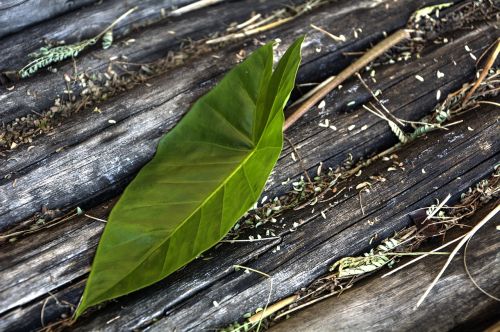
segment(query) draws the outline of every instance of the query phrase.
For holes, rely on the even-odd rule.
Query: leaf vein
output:
[[[220,144],[212,142],[206,141],[194,141],[188,140],[190,141],[185,141],[182,143],[187,143],[204,144],[216,146],[224,149],[231,150],[235,151],[248,152],[252,151],[252,148],[248,149],[240,149],[235,147],[227,146]]]
[[[235,132],[247,143],[249,144],[252,148],[255,144],[250,137],[249,137],[232,123],[222,114],[215,109],[214,107],[207,103],[204,104],[209,107],[207,108],[209,109],[221,119]]]

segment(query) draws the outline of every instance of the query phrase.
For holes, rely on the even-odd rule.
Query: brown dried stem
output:
[[[478,79],[474,85],[469,92],[468,92],[463,101],[462,105],[468,104],[467,103],[476,90],[484,80],[486,77],[491,67],[492,67],[496,60],[500,52],[500,37],[496,42],[496,46],[487,61]]]
[[[409,31],[405,29],[401,29],[383,40],[345,69],[338,75],[295,109],[292,108],[291,113],[285,121],[284,130],[288,129],[293,124],[311,108],[322,99],[330,92],[367,65],[399,42],[410,37]]]

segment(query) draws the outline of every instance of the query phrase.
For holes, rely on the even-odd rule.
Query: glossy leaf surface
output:
[[[211,247],[223,238],[239,218],[250,208],[260,195],[267,179],[279,156],[283,141],[282,129],[284,121],[283,109],[293,88],[296,74],[300,61],[300,48],[303,37],[294,42],[282,58],[273,73],[273,51],[271,43],[262,47],[228,73],[216,87],[198,100],[183,118],[160,142],[155,156],[139,173],[126,189],[111,213],[100,241],[81,303],[77,310],[77,316],[90,306],[129,293],[157,282],[186,264]]]

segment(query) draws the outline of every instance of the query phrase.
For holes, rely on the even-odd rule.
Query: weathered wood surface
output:
[[[292,288],[297,289],[306,285],[325,271],[329,263],[342,256],[365,251],[372,236],[377,234],[382,238],[410,223],[407,213],[432,203],[434,198],[444,197],[448,192],[459,193],[491,172],[494,164],[499,161],[497,138],[498,129],[493,108],[482,108],[478,114],[469,114],[465,123],[444,135],[435,132],[427,139],[416,143],[399,155],[406,169],[389,177],[385,183],[377,184],[363,202],[366,215],[362,216],[356,191],[352,191],[345,197],[340,198],[340,203],[327,213],[327,221],[317,211],[314,215],[308,210],[284,216],[287,228],[274,231],[282,237],[279,241],[244,244],[225,244],[207,253],[208,261],[199,260],[153,287],[123,299],[117,304],[108,305],[105,311],[93,316],[88,329],[129,329],[146,324],[168,312],[168,320],[157,326],[160,330],[168,323],[182,330],[203,328],[195,324],[203,323],[203,327],[219,327],[239,318],[240,313],[253,310],[264,303],[268,293],[268,281],[256,277],[230,271],[233,264],[248,265],[271,274],[277,288],[272,300],[288,295]],[[80,219],[59,229],[53,229],[20,241],[2,256],[2,266],[9,262],[8,273],[1,276],[5,281],[17,283],[13,292],[3,287],[3,303],[12,301],[14,296],[21,302],[34,297],[36,303],[10,311],[1,321],[0,328],[11,330],[21,330],[39,322],[41,307],[46,298],[43,294],[31,294],[35,290],[59,283],[64,289],[53,292],[58,300],[76,304],[83,284],[76,275],[86,272],[103,223]],[[67,311],[69,307],[58,305],[49,296],[44,315],[48,321]],[[365,176],[384,173],[388,164],[373,166],[351,186],[363,181]],[[307,221],[295,232],[289,231],[294,220]],[[174,305],[192,296],[186,304],[179,306]],[[282,250],[271,253],[279,243]],[[105,323],[117,316],[121,317],[110,324]],[[215,299],[222,307],[212,307]],[[26,268],[33,272],[31,276],[26,275]],[[474,128],[474,132],[468,131],[467,126]],[[426,174],[422,173],[421,168],[426,168]],[[33,246],[38,246],[37,254]],[[257,261],[251,261],[262,255]]]
[[[0,38],[12,33],[16,32],[24,28],[42,21],[50,19],[64,13],[81,8],[82,7],[98,1],[94,0],[78,0],[74,1],[60,0],[32,0],[28,1],[24,0],[2,0],[0,3]]]
[[[73,61],[68,59],[63,65],[53,65],[58,69],[55,74],[42,69],[31,78],[12,83],[13,89],[0,88],[0,100],[3,104],[0,113],[1,122],[8,123],[33,111],[40,112],[54,105],[54,101],[61,96],[65,97],[63,93],[67,88],[67,83],[64,79],[65,73],[71,77],[77,72],[105,72],[109,65],[116,61],[124,61],[130,63],[142,63],[146,64],[165,57],[169,51],[177,51],[180,44],[188,40],[198,40],[205,37],[210,33],[222,32],[233,22],[243,21],[250,17],[252,11],[271,11],[276,8],[284,6],[285,0],[271,0],[256,4],[250,0],[224,3],[176,17],[165,19],[145,29],[133,31],[126,35],[126,40],[136,40],[132,43],[121,42],[117,36],[113,46],[105,51],[97,45],[92,52],[84,52]],[[82,84],[75,83],[71,85],[72,94],[78,96],[83,89]],[[16,63],[17,70],[24,65],[26,60],[22,59],[22,63]],[[89,19],[100,20],[100,17],[89,16]],[[80,18],[74,18],[76,23],[80,22]],[[217,20],[212,19],[217,16]]]
[[[211,57],[205,57],[171,72],[167,75],[151,81],[152,87],[146,90],[142,87],[132,90],[125,96],[100,106],[104,113],[85,113],[77,114],[61,125],[53,135],[44,137],[33,143],[34,148],[17,150],[5,161],[0,161],[0,231],[12,226],[18,221],[40,210],[42,205],[52,209],[78,205],[103,194],[116,193],[135,171],[151,158],[157,141],[162,134],[174,125],[195,99],[210,88],[222,73],[232,66],[237,59],[233,55],[239,48],[234,47],[217,52],[215,57],[231,60],[217,64]],[[444,94],[459,86],[460,82],[452,83],[456,79],[473,73],[474,63],[462,45],[468,43],[478,54],[497,37],[498,31],[487,24],[475,30],[468,32],[454,44],[450,43],[426,58],[426,62],[412,66],[402,66],[398,72],[391,72],[379,81],[383,90],[385,84],[404,79],[406,84],[419,85],[413,77],[415,70],[433,78],[424,94],[434,90],[442,84]],[[290,28],[284,27],[276,32],[276,36],[281,36],[285,45],[302,33],[311,31],[310,22],[327,26],[334,24],[339,27],[338,33],[348,35],[351,26],[362,27],[363,31],[381,31],[386,26],[378,19],[382,13],[390,12],[389,17],[395,17],[394,24],[402,25],[414,9],[410,5],[418,6],[414,1],[400,2],[388,9],[382,4],[373,9],[368,0],[364,8],[347,7],[339,3],[331,7],[331,11],[317,11],[316,15],[305,16]],[[312,33],[304,49],[303,73],[317,72],[310,64],[316,68],[321,67],[321,54],[316,51],[323,33]],[[369,140],[368,133],[360,131],[361,125],[353,132],[346,131],[351,122],[336,133],[331,133],[345,142],[349,141],[361,149],[352,153],[357,157],[366,153],[366,148],[357,144]],[[449,54],[455,48],[459,49],[456,57],[463,69],[463,73],[449,69],[450,75],[441,81],[434,79],[439,63],[435,63],[434,57],[443,57],[442,64],[451,67]],[[325,137],[328,132],[313,136],[322,129],[314,125],[312,131],[301,129],[299,124],[287,134],[300,148],[302,144],[292,137]],[[334,107],[323,115],[335,115],[334,109],[344,109],[349,99],[349,89],[345,89],[344,97],[339,97]],[[325,52],[334,52],[339,60],[346,48],[340,48],[323,38]],[[271,182],[277,188],[281,182],[300,173],[300,166],[296,164],[292,174],[287,173],[284,178],[273,177]],[[334,147],[327,146],[325,151],[319,151],[317,143],[313,142],[311,150],[323,157],[334,157],[330,153]],[[427,110],[423,107],[413,110],[413,116],[406,114],[413,119],[419,119]],[[365,91],[355,97],[359,105],[369,97],[369,93]],[[309,168],[317,164],[318,160],[311,160],[307,154],[303,157]],[[339,151],[334,162],[345,159],[345,151]],[[282,159],[285,164],[290,164],[292,160],[285,160],[290,152],[287,148]],[[311,121],[313,115],[307,115],[302,123]],[[325,55],[327,63],[332,60],[332,53]],[[276,195],[277,189],[269,188],[270,195]],[[108,124],[110,119],[117,121],[115,125]],[[417,98],[421,96],[409,94],[410,98]],[[367,32],[370,41],[375,37]],[[358,136],[362,141],[351,141]],[[378,120],[379,128],[384,124]],[[3,179],[8,173],[11,178]],[[358,121],[354,118],[348,121]]]
[[[386,174],[387,163],[375,163],[360,176],[346,185],[351,188],[327,214],[325,221],[318,212],[324,207],[318,206],[314,214],[308,209],[287,214],[283,223],[256,230],[263,234],[266,228],[273,228],[281,238],[275,241],[237,244],[224,243],[206,253],[211,260],[198,260],[154,286],[113,302],[79,322],[76,327],[83,330],[127,330],[141,327],[153,330],[198,330],[223,326],[266,303],[270,281],[232,270],[234,264],[248,265],[271,274],[277,286],[272,301],[294,292],[325,272],[329,263],[340,257],[365,251],[372,236],[377,233],[380,239],[410,223],[408,213],[452,192],[456,195],[492,172],[493,165],[499,161],[498,124],[494,106],[484,106],[464,118],[465,122],[446,133],[438,132],[410,145],[399,155],[406,169],[390,175],[385,183],[377,183],[369,196],[363,196],[364,216],[360,210],[358,192],[352,188],[372,174]],[[101,106],[104,114],[88,113],[78,114],[62,124],[53,135],[40,138],[32,150],[20,149],[1,165],[2,175],[12,172],[12,178],[2,180],[0,190],[0,208],[4,214],[0,222],[3,230],[17,224],[44,205],[54,208],[73,207],[87,201],[91,205],[119,192],[120,188],[151,155],[157,140],[163,132],[171,128],[192,102],[214,84],[236,60],[234,55],[243,46],[235,45],[213,54],[231,61],[221,62],[209,57],[195,61],[153,81],[151,89],[138,88]],[[80,216],[69,222],[2,245],[0,256],[0,330],[33,330],[43,325],[51,323],[70,313],[70,305],[78,302],[103,224]],[[429,1],[384,1],[372,8],[373,2],[359,2],[361,8],[349,7],[350,1],[336,3],[297,19],[294,23],[266,33],[267,39],[280,38],[285,46],[299,34],[311,31],[304,49],[305,61],[300,73],[300,82],[309,82],[335,72],[349,61],[341,56],[343,51],[364,49],[368,43],[381,39],[381,30],[391,30],[403,26],[412,11]],[[441,89],[443,96],[474,78],[474,62],[464,48],[467,44],[477,56],[500,34],[493,26],[479,24],[473,29],[450,33],[450,43],[429,48],[421,58],[377,69],[377,83],[369,83],[373,90],[383,90],[382,99],[395,115],[409,119],[417,119],[431,111],[436,102],[436,89]],[[395,144],[395,139],[385,123],[358,107],[350,108],[345,105],[353,99],[359,105],[371,98],[355,79],[327,97],[325,111],[313,110],[286,134],[297,147],[307,169],[314,169],[320,161],[325,161],[325,167],[338,165],[350,152],[358,159]],[[281,181],[301,174],[300,165],[292,161],[290,147],[286,146],[266,191],[271,196],[284,190]],[[320,33],[309,28],[310,23],[323,26],[333,33],[352,36],[352,27],[363,27],[359,39],[336,44]],[[111,201],[88,213],[106,219]],[[328,117],[338,131],[319,127],[318,123]],[[290,230],[294,222],[304,223],[295,232]],[[417,73],[425,78],[425,85],[414,78]],[[445,77],[437,80],[437,69],[445,73]],[[116,125],[108,124],[109,118],[118,121]],[[381,15],[389,17],[384,25]],[[355,130],[346,129],[354,124]]]
[[[265,304],[269,294],[269,281],[257,275],[249,275],[241,271],[236,272],[228,264],[241,264],[269,274],[273,279],[273,293],[270,301],[276,301],[305,286],[324,273],[333,261],[353,253],[368,251],[370,239],[375,235],[383,238],[410,224],[408,215],[411,211],[431,205],[434,198],[445,197],[447,193],[458,193],[492,172],[494,164],[500,160],[499,149],[496,138],[499,127],[494,115],[497,111],[493,107],[481,109],[482,114],[469,116],[463,119],[480,133],[466,133],[466,125],[458,126],[444,136],[431,135],[428,140],[416,143],[399,155],[407,170],[388,177],[386,182],[372,186],[370,195],[363,196],[364,216],[361,211],[357,190],[351,190],[332,208],[326,212],[326,220],[321,216],[320,211],[329,207],[328,203],[316,205],[314,214],[308,209],[284,215],[284,225],[270,226],[281,238],[273,244],[261,243],[259,247],[260,255],[249,261],[247,256],[236,260],[229,253],[238,252],[237,247],[245,244],[224,245],[207,253],[210,260],[188,266],[178,274],[204,273],[210,274],[222,267],[226,275],[213,279],[213,283],[201,290],[194,296],[183,296],[184,302],[178,303],[179,295],[173,293],[185,284],[185,277],[178,281],[174,275],[157,286],[123,300],[90,317],[79,322],[76,327],[83,330],[134,328],[148,322],[150,331],[191,330],[197,331],[221,327],[240,318],[243,313],[250,312]],[[364,175],[346,185],[354,187],[370,175],[383,174],[388,166],[382,163],[369,168]],[[157,308],[156,319],[144,322],[152,307]],[[295,220],[303,224],[294,231],[290,230]],[[281,250],[273,252],[279,244]],[[268,249],[262,254],[264,245]],[[421,171],[426,168],[426,175]],[[106,325],[113,318],[117,319]],[[141,310],[147,306],[146,312]]]
[[[497,321],[500,310],[500,303],[488,297],[476,288],[464,270],[463,250],[454,260],[421,307],[415,309],[416,303],[443,265],[447,257],[429,257],[410,267],[384,279],[380,278],[384,271],[364,280],[340,296],[326,300],[283,321],[269,331],[275,332],[296,331],[421,331],[425,330],[440,331],[458,330],[463,331],[482,331]],[[500,281],[490,277],[500,275],[500,233],[494,228],[500,220],[499,216],[484,226],[472,239],[467,249],[467,266],[474,280],[485,290],[496,297],[500,297]],[[497,204],[490,204],[465,222],[473,226]]]
[[[174,7],[181,6],[195,1],[193,0],[149,0],[145,1],[133,0],[126,1],[113,0],[109,1],[103,1],[95,5],[83,8],[40,23],[17,33],[5,37],[0,40],[2,51],[0,55],[0,71],[16,70],[23,67],[29,59],[27,55],[37,50],[44,45],[44,40],[51,41],[64,41],[69,44],[88,38],[94,37],[121,15],[130,9],[137,6],[136,10],[120,22],[113,30],[116,38],[121,38],[132,30],[156,21],[162,18]]]

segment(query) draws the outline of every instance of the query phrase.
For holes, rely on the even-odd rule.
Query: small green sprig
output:
[[[32,54],[36,59],[29,63],[19,71],[20,78],[25,78],[32,75],[40,69],[45,67],[53,63],[61,61],[66,59],[70,57],[75,57],[85,48],[90,45],[95,44],[96,40],[95,38],[91,38],[75,44],[58,46],[59,47],[43,47],[37,52]]]
[[[112,41],[112,30],[116,24],[138,8],[134,7],[122,15],[118,18],[99,34],[92,38],[84,40],[80,42],[68,45],[63,45],[55,47],[43,47],[39,49],[40,50],[29,55],[35,59],[19,70],[19,77],[24,78],[29,77],[35,73],[40,69],[45,67],[53,63],[59,62],[71,57],[75,57],[87,47],[96,43],[99,39],[103,38],[103,48],[110,48]]]

